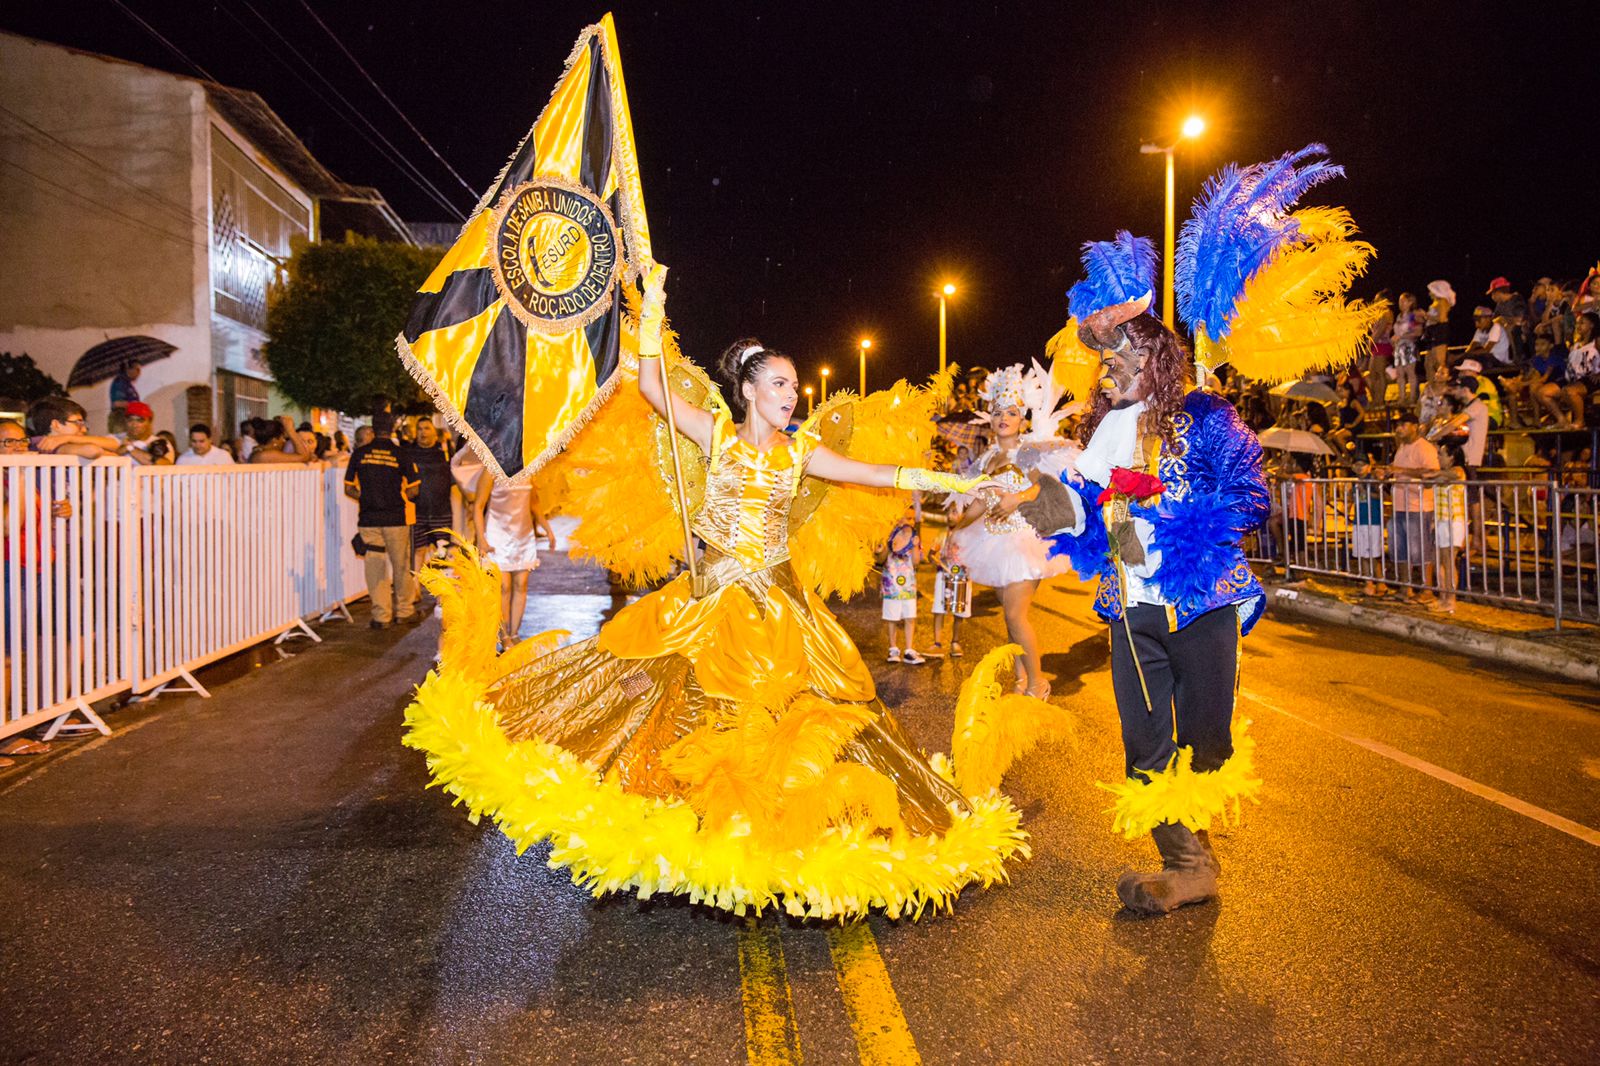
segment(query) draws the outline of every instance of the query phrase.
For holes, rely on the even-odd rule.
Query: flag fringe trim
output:
[[[457,241],[479,214],[491,206],[496,191],[500,189],[510,169],[554,102],[556,93],[553,88],[550,97],[524,136],[509,155],[506,161],[458,232]],[[553,84],[558,88],[589,44],[590,37],[600,35],[602,54],[620,69],[620,60],[607,49],[603,23],[595,23],[584,28],[563,64],[561,72]],[[635,222],[627,196],[620,196],[618,216],[627,248],[632,251],[640,248]],[[635,261],[636,255],[621,257],[619,264],[619,281],[632,282],[639,274],[639,266]],[[614,117],[611,137],[613,154],[621,147],[619,130]],[[614,112],[618,111],[618,87],[613,80],[610,86]]]
[[[473,429],[461,412],[438,385],[414,354],[409,343],[402,334],[396,338],[397,351],[408,372],[423,389],[449,425],[463,435],[490,472],[500,481],[516,483],[529,480],[565,449],[614,393],[623,376],[621,362],[607,380],[598,386],[595,395],[561,432],[553,437],[543,451],[514,475],[507,475],[487,445]]]

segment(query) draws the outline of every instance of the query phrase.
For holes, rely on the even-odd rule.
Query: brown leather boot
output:
[[[1163,861],[1162,871],[1154,873],[1127,872],[1118,880],[1117,893],[1122,903],[1131,910],[1145,914],[1166,914],[1186,904],[1205,902],[1217,898],[1217,881],[1220,869],[1205,833],[1196,834],[1180,824],[1164,823],[1152,829],[1152,835]]]

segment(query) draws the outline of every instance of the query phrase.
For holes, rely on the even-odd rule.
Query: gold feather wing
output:
[[[1375,253],[1372,245],[1355,239],[1356,226],[1343,208],[1312,207],[1293,213],[1300,223],[1300,239],[1280,251],[1246,285],[1226,340],[1212,347],[1222,349],[1234,368],[1249,377],[1273,382],[1298,378],[1313,370],[1343,364],[1358,356],[1369,341],[1371,326],[1382,311],[1380,304],[1346,300],[1345,295],[1352,281],[1363,273]]]
[[[684,540],[674,481],[666,422],[652,411],[637,388],[637,341],[625,330],[621,381],[614,395],[570,445],[559,466],[565,485],[563,510],[579,519],[571,555],[595,561],[633,587],[644,587],[667,577],[684,558]],[[671,391],[692,404],[712,412],[726,409],[723,398],[704,371],[681,357],[675,337],[669,330],[663,339]],[[699,511],[705,492],[706,458],[698,446],[680,434],[678,442],[691,518]]]
[[[909,500],[905,491],[837,484],[807,475],[802,479],[790,512],[791,558],[800,581],[825,597],[837,594],[847,599],[863,589],[873,568],[875,556]],[[941,401],[949,394],[951,372],[947,371],[922,388],[901,380],[892,387],[861,398],[847,391],[836,393],[801,426],[799,434],[812,434],[822,447],[863,462],[911,466],[924,464],[934,431],[933,418]]]

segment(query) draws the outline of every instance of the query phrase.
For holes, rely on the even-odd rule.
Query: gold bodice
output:
[[[714,424],[703,506],[694,523],[694,533],[724,555],[736,559],[745,570],[752,573],[785,562],[789,557],[789,510],[809,458],[820,442],[816,436],[804,430],[785,442],[762,452],[739,438],[727,414],[719,413]]]

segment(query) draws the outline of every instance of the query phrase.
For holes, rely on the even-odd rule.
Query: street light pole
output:
[[[1165,205],[1163,259],[1164,264],[1162,292],[1163,323],[1170,329],[1174,328],[1175,318],[1175,297],[1174,284],[1175,262],[1175,155],[1174,148],[1170,147],[1165,151]]]
[[[809,417],[813,412],[813,404],[814,390],[812,386],[806,385],[803,390],[807,404],[807,416]]]
[[[1165,160],[1164,228],[1162,288],[1162,315],[1164,324],[1169,328],[1175,328],[1175,301],[1174,284],[1175,262],[1175,150],[1182,141],[1198,137],[1205,130],[1204,120],[1197,115],[1191,115],[1183,122],[1178,139],[1166,147],[1150,144],[1141,145],[1140,154],[1164,154]]]
[[[939,295],[939,373],[944,374],[947,364],[947,318],[946,303],[948,298],[956,293],[956,288],[953,284],[945,283]]]
[[[819,402],[826,404],[827,396],[827,387],[830,370],[827,366],[820,369],[821,385]]]
[[[859,341],[860,397],[866,397],[866,353],[872,346],[873,341],[869,338],[863,338]]]

